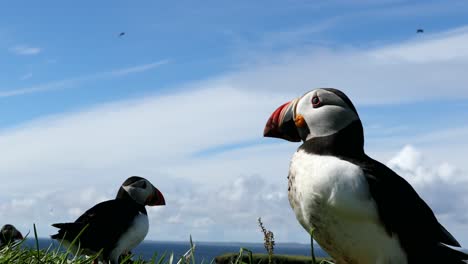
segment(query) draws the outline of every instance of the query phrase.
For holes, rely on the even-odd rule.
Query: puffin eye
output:
[[[321,107],[321,102],[319,98],[317,97],[319,96],[314,96],[311,101],[312,102],[312,106],[315,108],[319,107],[320,105]]]

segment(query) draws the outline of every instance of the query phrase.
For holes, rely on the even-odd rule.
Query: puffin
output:
[[[147,212],[144,206],[162,206],[166,204],[165,199],[161,192],[146,179],[138,176],[132,176],[125,180],[119,189],[115,199],[106,201],[99,203],[88,210],[79,217],[72,223],[56,223],[51,226],[58,228],[58,233],[51,236],[51,238],[57,240],[73,252],[77,252],[78,244],[84,255],[94,255],[102,251],[98,258],[107,263],[115,264],[119,263],[119,257],[127,255],[135,247],[143,241],[149,230],[149,222]],[[78,240],[74,245],[70,245],[77,236]]]
[[[455,249],[461,245],[438,221],[432,210],[407,181],[385,165],[369,157],[364,150],[364,135],[362,123],[355,107],[349,98],[342,91],[332,88],[320,88],[308,92],[302,96],[282,105],[274,111],[268,120],[264,130],[264,136],[302,143],[294,154],[290,162],[288,178],[288,199],[298,221],[307,232],[313,231],[313,239],[339,264],[411,264],[430,263],[461,264],[468,259],[468,255]]]
[[[17,230],[13,225],[9,224],[5,224],[0,230],[0,247],[1,247],[18,240],[22,240],[23,238],[23,236],[20,231]]]

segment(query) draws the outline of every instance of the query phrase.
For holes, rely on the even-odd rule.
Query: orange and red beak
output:
[[[151,206],[161,206],[166,204],[165,201],[164,197],[160,191],[156,188],[153,185],[153,191],[146,201],[146,205]]]
[[[295,122],[295,110],[297,103],[300,99],[296,99],[282,105],[273,112],[266,124],[264,131],[264,137],[270,137],[279,138],[294,142],[300,142],[301,138],[297,129]]]

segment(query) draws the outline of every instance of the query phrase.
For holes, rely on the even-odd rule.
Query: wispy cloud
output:
[[[8,97],[17,96],[35,93],[55,90],[62,89],[65,87],[69,87],[76,83],[80,81],[80,79],[68,79],[70,80],[66,80],[51,82],[45,84],[39,85],[23,88],[8,90],[0,90],[0,98],[4,98]]]
[[[31,73],[26,73],[28,74],[24,74],[24,75],[20,77],[20,80],[27,80],[31,78],[32,78],[33,74]]]
[[[0,98],[30,94],[41,92],[44,92],[74,87],[80,83],[97,80],[106,79],[114,77],[121,77],[132,74],[145,72],[166,64],[169,63],[169,60],[163,60],[155,62],[126,68],[117,69],[110,71],[80,76],[78,77],[55,81],[50,82],[29,87],[7,90],[0,90]],[[31,76],[25,75],[29,79],[32,75]]]
[[[429,63],[458,62],[464,62],[468,61],[468,47],[463,44],[468,42],[468,26],[466,26],[443,32],[425,35],[424,38],[415,38],[404,43],[390,45],[386,47],[380,48],[369,52],[370,56],[375,56],[375,59],[381,61],[387,61],[390,63],[400,63],[405,62],[413,64]]]
[[[11,48],[10,47],[10,51],[16,54],[21,55],[36,55],[42,52],[42,49],[38,47],[34,47],[25,45],[18,45]]]
[[[152,69],[169,63],[170,61],[166,59],[167,60],[163,60],[152,63],[122,69],[120,69],[109,72],[110,75],[119,76],[123,76],[134,73],[138,73],[147,71]]]

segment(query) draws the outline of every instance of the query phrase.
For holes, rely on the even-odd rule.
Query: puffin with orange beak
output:
[[[288,179],[288,199],[297,219],[307,232],[314,230],[314,238],[323,249],[339,264],[409,264],[432,263],[461,264],[468,259],[468,255],[451,247],[461,247],[456,239],[439,223],[431,209],[417,193],[408,182],[384,165],[365,154],[363,126],[356,109],[349,98],[341,91],[329,87],[311,91],[300,97],[279,107],[269,118],[264,131],[264,137],[273,137],[295,142],[302,142],[290,163]]]
[[[84,255],[94,255],[101,251],[100,259],[107,263],[118,264],[120,255],[126,255],[135,247],[143,241],[149,230],[149,222],[145,206],[160,206],[165,205],[165,200],[161,192],[147,180],[141,177],[133,176],[124,181],[119,190],[115,199],[100,203],[88,210],[73,223],[58,223],[51,225],[59,229],[58,233],[50,237],[57,240],[67,247],[69,247],[72,241],[82,232],[77,241],[74,245],[71,252],[76,253],[78,244]]]

